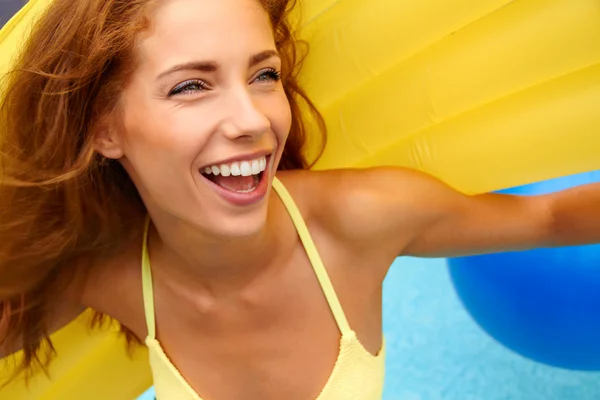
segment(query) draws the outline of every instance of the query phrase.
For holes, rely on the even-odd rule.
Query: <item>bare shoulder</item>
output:
[[[443,184],[432,177],[417,171],[393,167],[381,167],[365,169],[344,169],[321,171],[292,171],[281,174],[281,180],[288,189],[305,217],[321,229],[327,231],[339,246],[356,258],[364,256],[373,259],[383,259],[382,268],[388,268],[387,260],[393,260],[412,239],[429,214],[440,208],[434,203],[439,200],[442,205],[443,199],[435,193],[444,191]]]
[[[145,322],[143,316],[143,302],[141,292],[141,273],[139,269],[141,257],[141,238],[124,245],[118,254],[103,259],[82,261],[76,268],[81,271],[65,288],[49,310],[46,329],[50,335],[60,330],[79,317],[86,309],[91,308],[118,320],[138,334],[145,335]],[[16,337],[15,342],[7,343],[0,343],[0,358],[20,351],[22,347],[20,339]]]
[[[350,241],[374,241],[381,242],[381,236],[391,233],[402,235],[405,231],[407,238],[411,236],[409,231],[415,228],[415,213],[423,209],[436,210],[436,192],[446,186],[435,178],[415,170],[395,167],[379,167],[363,169],[341,169],[322,171],[295,171],[282,175],[282,181],[312,217],[317,219],[334,232]],[[398,230],[399,225],[404,228]]]
[[[82,296],[82,301],[86,306],[117,320],[140,337],[144,337],[146,328],[145,324],[141,280],[142,231],[138,236],[123,245],[118,253],[110,257],[96,260],[91,267],[86,279]]]

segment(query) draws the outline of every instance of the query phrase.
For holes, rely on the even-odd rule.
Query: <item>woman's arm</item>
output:
[[[433,177],[417,171],[398,168],[373,168],[375,169],[338,171],[323,179],[332,198],[331,210],[336,216],[343,231],[355,239],[370,241],[398,250],[396,254],[425,257],[446,257],[546,247],[585,244],[600,242],[600,184],[590,184],[551,194],[538,196],[519,196],[499,194],[486,194],[469,196],[456,191]]]
[[[505,251],[524,250],[540,247],[552,247],[589,244],[600,242],[600,184],[589,184],[545,195],[533,196],[520,196],[500,194],[487,194],[468,196],[459,193],[438,182],[433,181],[422,185],[431,185],[429,196],[439,196],[440,210],[433,213],[417,205],[416,218],[421,217],[420,228],[404,249],[402,254],[420,256],[450,256],[467,255]],[[423,177],[424,182],[433,178]]]

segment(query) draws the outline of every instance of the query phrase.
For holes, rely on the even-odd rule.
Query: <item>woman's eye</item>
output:
[[[169,92],[168,97],[180,95],[190,95],[205,91],[207,86],[205,82],[200,80],[188,80],[177,85]],[[281,80],[281,76],[280,72],[272,68],[270,68],[261,72],[254,80],[259,83],[268,82],[277,82]]]
[[[266,82],[271,81],[276,82],[280,80],[281,80],[281,73],[273,68],[268,68],[270,69],[265,70],[259,74],[255,80],[255,81],[260,82]]]
[[[205,90],[206,86],[205,82],[198,80],[189,80],[179,84],[172,89],[169,93],[169,97],[177,95],[185,95],[194,94],[198,92],[201,92]]]

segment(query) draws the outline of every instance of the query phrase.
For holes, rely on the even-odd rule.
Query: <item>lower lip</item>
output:
[[[249,192],[243,193],[228,190],[213,182],[206,178],[201,174],[203,180],[209,184],[215,191],[218,195],[231,204],[238,206],[247,206],[255,204],[265,198],[268,188],[270,160],[270,155],[267,159],[267,168],[263,172],[258,186],[253,190]]]

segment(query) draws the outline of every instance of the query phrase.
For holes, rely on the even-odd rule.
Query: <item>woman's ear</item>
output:
[[[97,124],[93,134],[93,141],[95,150],[103,156],[109,159],[121,159],[124,155],[122,138],[115,126],[108,118],[102,118],[104,119]]]

